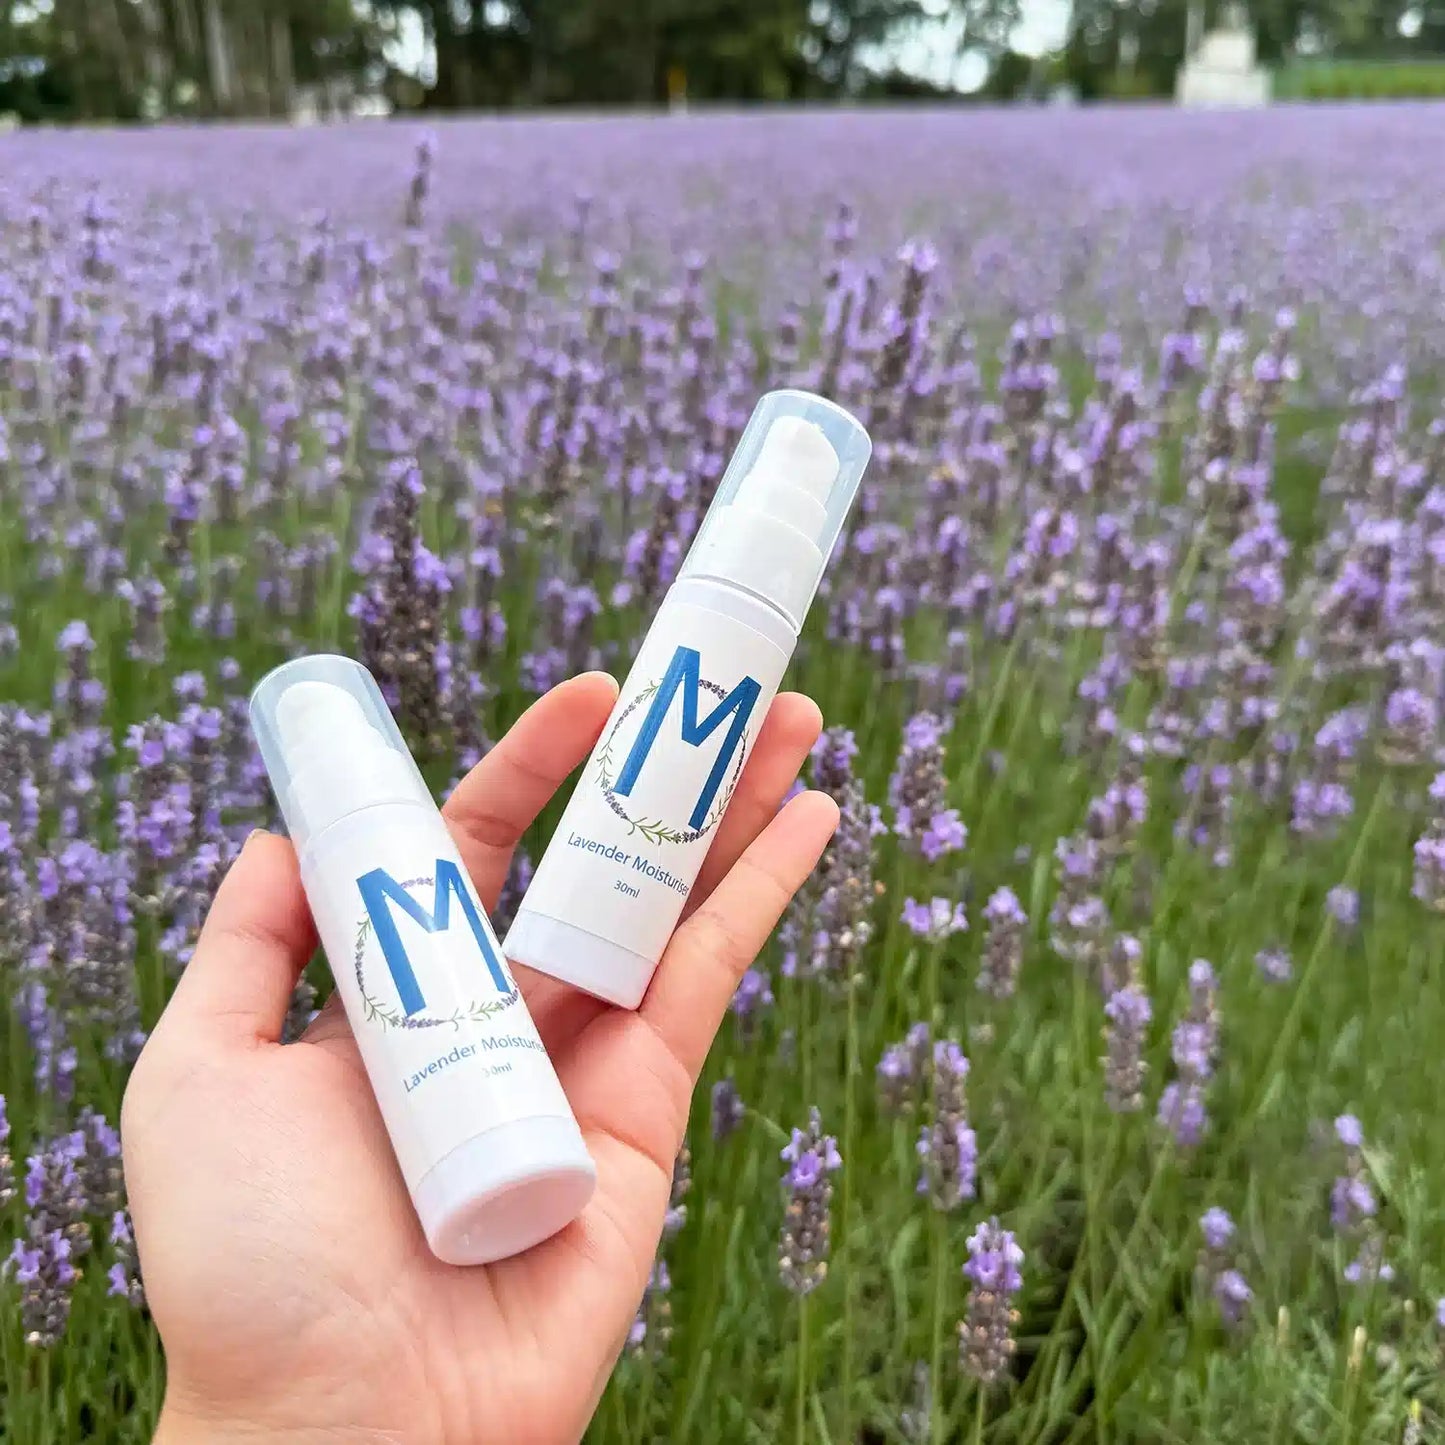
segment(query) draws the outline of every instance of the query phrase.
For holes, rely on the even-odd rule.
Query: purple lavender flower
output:
[[[759,1023],[759,1016],[773,1005],[774,997],[768,975],[756,968],[750,968],[745,971],[731,1000],[730,1007],[738,1022],[739,1037],[745,1040],[753,1036]]]
[[[1214,1279],[1212,1290],[1222,1317],[1227,1325],[1236,1326],[1241,1322],[1253,1297],[1252,1291],[1242,1275],[1235,1268],[1221,1271]]]
[[[102,1115],[87,1106],[81,1110],[77,1120],[81,1142],[77,1163],[87,1212],[107,1216],[120,1209],[124,1202],[125,1194],[119,1134]]]
[[[962,850],[967,844],[968,832],[956,809],[948,808],[933,813],[918,839],[919,851],[927,862],[934,862],[949,853]]]
[[[28,1157],[24,1191],[27,1210],[27,1230],[33,1242],[54,1233],[63,1237],[70,1247],[65,1257],[78,1259],[90,1249],[90,1235],[86,1220],[88,1207],[83,1174],[87,1143],[85,1132],[78,1130],[52,1137],[38,1152]]]
[[[942,722],[932,713],[920,713],[912,718],[905,727],[902,747],[889,786],[889,799],[895,813],[894,830],[902,839],[911,840],[920,852],[936,818],[942,823],[939,833],[930,838],[929,846],[945,851],[949,839],[957,836],[957,814],[947,809]]]
[[[642,1300],[628,1334],[627,1347],[630,1352],[647,1351],[661,1353],[671,1336],[671,1310],[668,1298],[671,1287],[671,1279],[664,1253],[667,1245],[685,1225],[687,1214],[685,1198],[691,1187],[690,1153],[685,1143],[674,1162],[672,1184],[659,1247]]]
[[[1229,1245],[1235,1234],[1235,1226],[1227,1212],[1216,1206],[1207,1210],[1200,1220],[1200,1226],[1207,1248],[1212,1251],[1221,1252]]]
[[[1118,772],[1103,794],[1091,800],[1086,812],[1084,832],[1102,854],[1113,861],[1132,851],[1148,810],[1148,792],[1141,770],[1142,740],[1131,738],[1126,741]]]
[[[1158,1113],[1159,1123],[1169,1129],[1180,1147],[1192,1147],[1199,1142],[1209,1125],[1204,1093],[1214,1071],[1218,1046],[1218,1019],[1215,1000],[1217,986],[1212,966],[1203,960],[1196,960],[1189,969],[1190,1011],[1176,1026],[1172,1036],[1171,1053],[1178,1075],[1162,1093]]]
[[[1356,1257],[1347,1264],[1342,1271],[1344,1279],[1349,1283],[1371,1285],[1378,1281],[1388,1283],[1394,1279],[1394,1267],[1383,1258],[1383,1240],[1378,1233],[1370,1232],[1363,1237]]]
[[[1217,1206],[1208,1209],[1199,1221],[1204,1242],[1199,1261],[1199,1275],[1215,1302],[1225,1325],[1231,1329],[1237,1328],[1243,1321],[1253,1297],[1252,1291],[1233,1261],[1236,1227],[1227,1212]]]
[[[968,925],[963,905],[940,897],[935,897],[927,903],[918,902],[910,897],[904,903],[902,917],[903,924],[916,936],[935,942],[940,942],[957,933],[967,931]]]
[[[1339,1142],[1348,1150],[1359,1150],[1363,1148],[1364,1142],[1363,1126],[1357,1116],[1350,1114],[1342,1114],[1335,1119],[1334,1130]]]
[[[1350,929],[1358,925],[1360,901],[1358,893],[1353,889],[1340,884],[1329,890],[1326,899],[1326,908],[1331,917],[1341,928]]]
[[[15,1197],[15,1177],[13,1161],[8,1144],[11,1131],[8,1116],[5,1096],[0,1094],[0,1211]]]
[[[1024,947],[1024,934],[1028,924],[1028,918],[1013,890],[1002,885],[990,895],[983,912],[986,931],[977,984],[978,990],[997,999],[1011,998],[1016,990]]]
[[[361,657],[378,680],[414,748],[436,749],[442,740],[444,689],[438,674],[438,650],[444,640],[443,599],[452,586],[445,567],[422,543],[419,530],[419,500],[424,490],[421,471],[414,458],[402,457],[391,465],[373,518],[374,536],[358,556],[359,569],[367,580],[365,589],[352,600],[350,611],[358,625]]]
[[[1002,1228],[994,1218],[979,1226],[967,1241],[969,1258],[962,1271],[970,1283],[966,1317],[959,1325],[961,1363],[966,1373],[985,1386],[995,1384],[1007,1374],[1016,1346],[1012,1333],[1019,1317],[1011,1302],[1022,1287],[1021,1267],[1025,1256],[1011,1232]]]
[[[1160,1124],[1169,1130],[1181,1147],[1189,1148],[1199,1144],[1208,1126],[1208,1115],[1202,1086],[1193,1082],[1174,1080],[1167,1085],[1161,1094],[1157,1117]]]
[[[1109,1108],[1117,1113],[1137,1112],[1143,1105],[1143,1086],[1147,1073],[1147,1065],[1143,1056],[1148,1028],[1152,1018],[1152,1006],[1141,985],[1130,983],[1116,990],[1104,1005],[1106,1054],[1104,1059],[1105,1095]]]
[[[671,1309],[669,1299],[671,1280],[666,1262],[660,1257],[654,1261],[639,1309],[629,1330],[627,1341],[628,1351],[635,1353],[645,1349],[658,1353],[664,1350],[671,1337]]]
[[[1429,908],[1437,912],[1445,912],[1445,833],[1436,824],[1430,832],[1418,839],[1414,846],[1414,873],[1412,887],[1412,896]]]
[[[848,786],[854,781],[854,760],[860,750],[852,730],[842,727],[830,727],[821,734],[811,753],[813,787],[830,794],[841,806]]]
[[[965,1085],[970,1065],[956,1041],[946,1039],[933,1045],[933,1100],[932,1123],[921,1131],[916,1149],[922,1164],[917,1192],[927,1196],[936,1210],[952,1211],[976,1193],[977,1140],[967,1118]]]
[[[125,1299],[133,1307],[138,1309],[144,1306],[145,1298],[139,1270],[139,1260],[129,1216],[125,1210],[116,1210],[112,1216],[109,1241],[114,1251],[114,1260],[107,1272],[108,1286],[107,1295]]]
[[[1050,944],[1059,957],[1083,968],[1102,979],[1102,968],[1112,928],[1109,912],[1100,894],[1106,880],[1110,864],[1107,854],[1098,841],[1085,835],[1058,839],[1054,851],[1058,889],[1049,917],[1051,927]]]
[[[1330,1193],[1331,1220],[1338,1237],[1357,1248],[1355,1258],[1342,1270],[1346,1281],[1353,1284],[1372,1284],[1377,1281],[1390,1282],[1394,1276],[1394,1269],[1384,1258],[1384,1237],[1377,1218],[1378,1202],[1368,1180],[1369,1167],[1365,1155],[1365,1136],[1360,1120],[1352,1114],[1342,1114],[1334,1121],[1334,1134],[1344,1153],[1344,1171],[1334,1179]]]
[[[1414,687],[1403,687],[1391,693],[1385,704],[1384,734],[1380,744],[1381,754],[1390,762],[1400,764],[1416,764],[1432,757],[1438,741],[1440,720],[1438,703],[1434,698]]]
[[[26,1343],[32,1347],[49,1348],[57,1344],[64,1333],[69,1314],[72,1292],[78,1273],[71,1261],[71,1242],[58,1230],[49,1230],[16,1241],[5,1267],[20,1288],[21,1329]]]
[[[830,1234],[831,1175],[843,1166],[835,1138],[823,1134],[819,1110],[813,1108],[807,1130],[794,1129],[790,1143],[779,1154],[789,1166],[782,1178],[787,1201],[779,1242],[779,1273],[784,1286],[794,1294],[805,1295],[817,1288],[827,1275]]]
[[[785,976],[801,972],[847,988],[858,985],[863,952],[873,935],[872,913],[878,891],[874,881],[874,839],[880,831],[876,808],[868,803],[861,784],[851,771],[855,744],[847,731],[836,729],[824,734],[814,757],[814,778],[839,802],[840,823],[813,878],[797,893],[781,931],[785,949]]]
[[[912,1026],[903,1042],[890,1045],[884,1050],[876,1071],[880,1105],[884,1113],[896,1116],[907,1112],[918,1100],[929,1079],[932,1055],[932,1038],[930,1026],[924,1021]]]
[[[1332,715],[1316,733],[1313,742],[1310,771],[1296,784],[1293,797],[1292,827],[1303,836],[1330,837],[1354,811],[1353,783],[1360,750],[1368,730],[1368,717],[1362,709],[1350,708]]]
[[[663,1241],[669,1240],[682,1229],[686,1221],[687,1213],[685,1198],[691,1188],[691,1159],[690,1152],[684,1143],[674,1163],[673,1177],[669,1203],[664,1223]]]
[[[733,1081],[729,1078],[714,1082],[711,1093],[711,1125],[713,1138],[721,1143],[740,1127],[745,1117],[745,1107]]]
[[[1288,983],[1293,976],[1293,965],[1290,956],[1283,948],[1271,947],[1262,950],[1255,955],[1255,965],[1262,978],[1274,983]]]

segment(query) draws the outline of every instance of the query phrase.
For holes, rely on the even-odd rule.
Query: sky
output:
[[[902,69],[941,86],[967,91],[977,88],[987,78],[988,62],[979,51],[959,53],[959,40],[964,26],[945,11],[941,17],[922,22],[912,35],[890,47],[880,57],[885,65],[892,61]],[[1012,36],[1013,49],[1034,57],[1063,46],[1071,8],[1070,0],[1021,0],[1021,19]]]
[[[988,64],[979,53],[958,54],[961,25],[946,13],[920,23],[911,34],[879,53],[879,64],[896,63],[901,69],[937,84],[967,91],[984,83]],[[1022,19],[1013,36],[1013,47],[1025,55],[1039,55],[1062,46],[1070,12],[1070,0],[1022,0]],[[401,35],[392,50],[393,63],[430,81],[432,63],[418,17],[410,11],[402,13]]]

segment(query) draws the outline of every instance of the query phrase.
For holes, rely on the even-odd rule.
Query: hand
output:
[[[797,694],[775,700],[690,903],[638,1013],[621,1011],[519,968],[519,981],[598,1166],[597,1191],[581,1217],[553,1239],[516,1258],[478,1269],[446,1266],[430,1255],[395,1162],[346,1018],[333,998],[294,1045],[277,1042],[294,983],[317,946],[290,842],[262,833],[249,840],[220,888],[192,959],[132,1075],[123,1106],[124,1163],[146,1291],[167,1356],[168,1388],[157,1440],[376,1440],[554,1445],[580,1439],[620,1352],[652,1267],[695,1080],[736,986],[831,837],[838,811],[826,795],[803,794],[778,811],[821,727],[817,707]],[[484,903],[494,907],[518,838],[597,738],[617,695],[612,679],[591,673],[560,686],[536,703],[456,790],[444,811]]]

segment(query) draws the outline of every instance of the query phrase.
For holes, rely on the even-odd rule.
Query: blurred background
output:
[[[0,13],[0,110],[20,123],[227,117],[316,118],[484,108],[927,98],[960,101],[1073,100],[1164,97],[1240,104],[1264,98],[1420,97],[1445,95],[1445,0],[1017,0],[579,0],[4,0]],[[1187,85],[1186,62],[1238,76],[1256,69],[1269,85]],[[1207,38],[1222,31],[1248,43],[1207,48]]]

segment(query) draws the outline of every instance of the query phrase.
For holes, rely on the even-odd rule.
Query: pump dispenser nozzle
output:
[[[386,746],[353,694],[331,683],[312,680],[293,682],[282,692],[275,706],[275,722],[284,753],[294,768],[309,748],[336,745]]]
[[[853,418],[823,399],[798,392],[775,392],[764,398],[725,476],[681,575],[701,575],[738,585],[781,610],[795,631],[800,628],[868,458],[868,436]]]
[[[353,812],[384,802],[433,800],[370,673],[348,658],[319,655],[302,658],[274,670],[258,685],[252,699],[253,726],[291,837],[299,848],[328,825]]]

